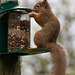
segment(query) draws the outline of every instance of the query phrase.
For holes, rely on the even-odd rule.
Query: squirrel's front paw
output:
[[[34,17],[34,13],[32,13],[28,15],[31,17]]]

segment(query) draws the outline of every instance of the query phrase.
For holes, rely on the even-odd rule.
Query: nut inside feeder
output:
[[[14,50],[19,49],[23,49],[24,50],[30,47],[30,22],[28,13],[24,10],[21,10],[17,9],[19,10],[14,10],[9,13],[8,26],[8,50],[11,50],[16,49]]]

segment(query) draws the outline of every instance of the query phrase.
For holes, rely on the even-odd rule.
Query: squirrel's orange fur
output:
[[[62,48],[61,46],[60,48],[60,46],[56,44],[57,39],[60,29],[60,24],[57,18],[53,13],[49,4],[47,0],[43,0],[45,1],[40,1],[33,7],[33,11],[39,14],[32,13],[31,12],[30,17],[33,17],[35,20],[42,28],[41,30],[36,32],[34,39],[35,45],[36,43],[37,48],[50,48],[50,53],[51,51],[53,65],[52,70],[52,75],[65,75],[66,65],[66,57],[65,53]]]

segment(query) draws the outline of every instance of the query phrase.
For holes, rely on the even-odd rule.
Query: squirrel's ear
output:
[[[47,0],[43,0],[43,5],[47,3]]]
[[[47,0],[43,0],[43,5],[46,7],[44,8],[48,8],[48,4]]]
[[[48,0],[44,0],[42,1],[46,1]]]
[[[43,3],[46,3],[47,1],[48,0],[43,0]]]

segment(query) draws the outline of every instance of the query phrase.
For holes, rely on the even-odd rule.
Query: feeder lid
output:
[[[28,8],[24,7],[22,7],[18,6],[18,3],[13,1],[7,1],[9,2],[1,3],[0,6],[0,14],[7,11],[16,9],[20,9],[24,10],[28,12],[31,12],[32,10]]]
[[[32,12],[32,9],[26,7],[16,6],[17,7],[13,7],[11,10],[17,9],[24,10],[28,12]]]
[[[18,4],[18,3],[13,1],[10,1],[2,3],[0,5],[0,14],[11,9],[12,8],[19,5]]]

